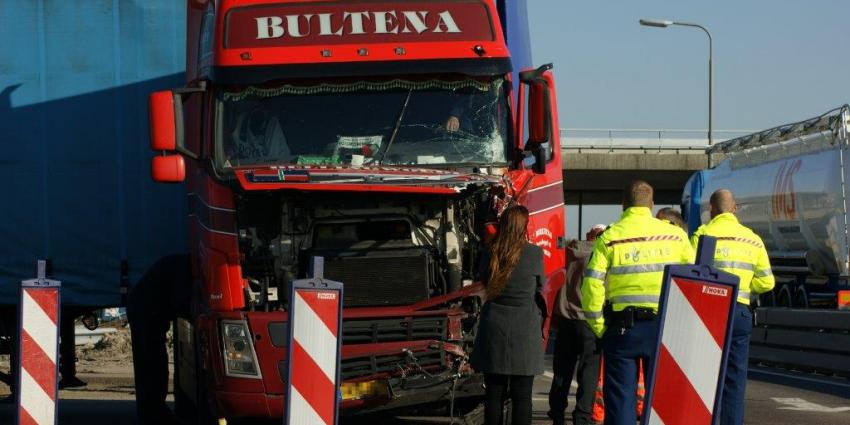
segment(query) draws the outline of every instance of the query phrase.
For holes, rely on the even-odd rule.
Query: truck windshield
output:
[[[218,93],[216,158],[219,168],[259,165],[324,165],[328,166],[413,165],[502,165],[506,163],[509,137],[508,104],[504,79],[481,80],[469,78],[456,80],[443,79],[362,81],[334,84],[229,87]]]

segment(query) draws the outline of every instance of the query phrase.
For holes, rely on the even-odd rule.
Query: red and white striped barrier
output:
[[[659,311],[660,320],[659,345],[654,361],[655,367],[647,398],[650,409],[644,416],[643,424],[658,425],[712,425],[719,408],[732,323],[732,315],[735,310],[738,277],[704,265],[690,266],[668,266]],[[701,257],[701,261],[712,261],[715,244],[711,239],[709,249],[700,246],[700,250],[711,254],[707,259]]]
[[[46,262],[38,261],[38,278],[23,281],[21,290],[19,342],[20,363],[18,369],[18,412],[17,416],[19,425],[44,425],[57,423],[58,405],[57,366],[58,362],[58,329],[60,309],[60,282],[45,278]]]
[[[290,297],[289,320],[289,370],[287,384],[286,424],[293,425],[311,424],[320,425],[336,425],[338,418],[338,392],[340,381],[339,375],[341,315],[342,309],[342,284],[316,278],[304,280],[294,281]]]

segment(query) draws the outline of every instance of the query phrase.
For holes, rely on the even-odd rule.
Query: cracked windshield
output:
[[[415,81],[400,80],[378,81],[360,81],[342,84],[286,85],[271,87],[246,87],[220,93],[219,98],[217,158],[220,167],[225,168],[263,164],[286,165],[349,165],[353,166],[466,164],[470,165],[505,164],[508,141],[508,104],[503,79],[484,81],[474,79],[456,80],[432,80]]]

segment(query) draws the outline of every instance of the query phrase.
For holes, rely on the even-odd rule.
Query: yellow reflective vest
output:
[[[773,289],[775,282],[771,269],[767,252],[761,238],[750,229],[740,224],[733,213],[723,213],[716,216],[709,222],[699,227],[691,237],[692,246],[696,247],[700,236],[705,235],[717,238],[717,243],[714,258],[714,266],[724,271],[737,275],[740,279],[738,297],[737,302],[750,305],[750,293],[759,294]]]
[[[648,307],[657,311],[662,283],[664,267],[669,264],[685,264],[694,262],[694,252],[686,234],[681,228],[653,217],[649,208],[641,207],[632,207],[625,210],[621,218],[596,239],[593,251],[582,281],[582,306],[586,319],[597,336],[601,337],[605,330],[603,306],[607,298],[614,311],[620,311],[629,306]]]

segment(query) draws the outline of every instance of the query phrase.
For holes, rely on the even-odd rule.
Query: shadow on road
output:
[[[65,425],[90,425],[94,423],[131,424],[135,407],[134,400],[103,400],[93,399],[89,400],[69,399],[62,399],[59,405],[59,423]],[[15,419],[15,403],[0,404],[0,424],[13,424]]]

